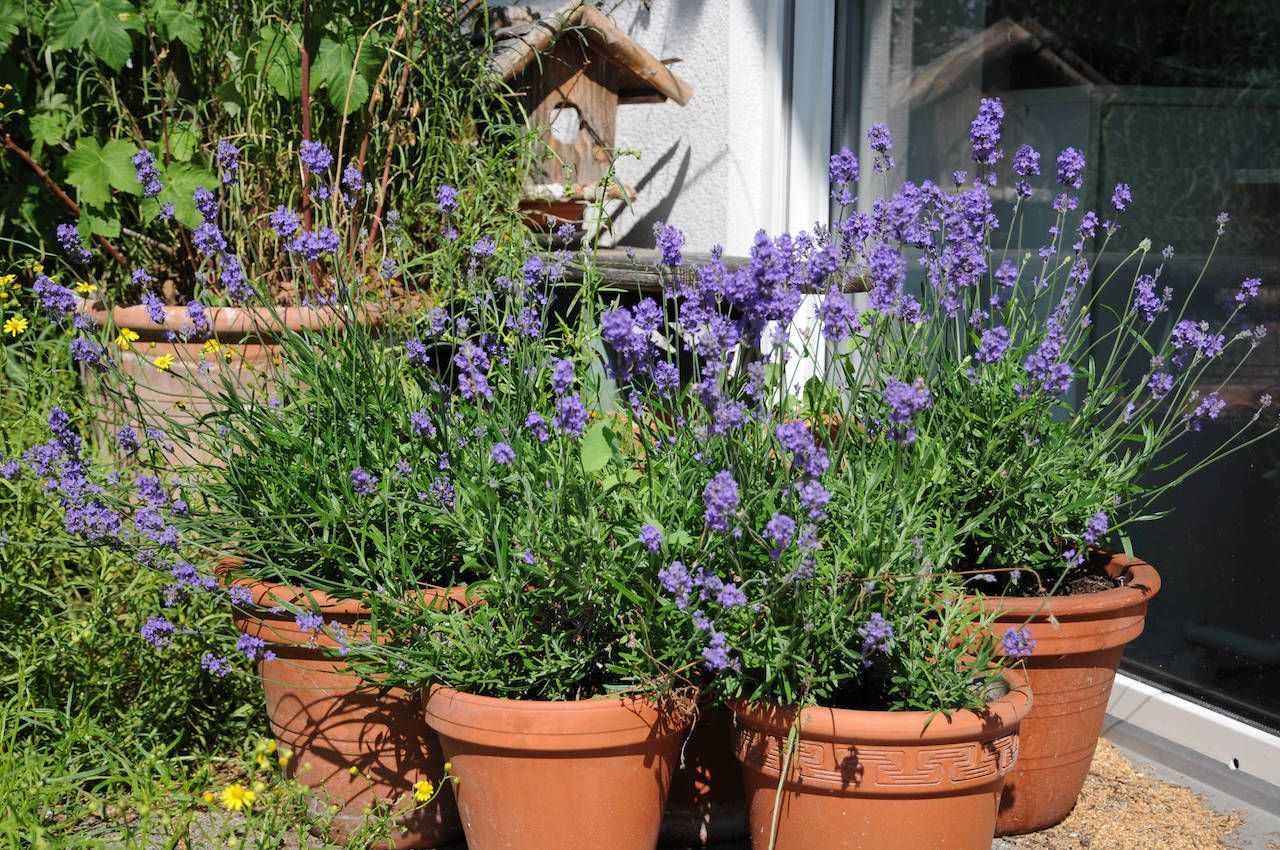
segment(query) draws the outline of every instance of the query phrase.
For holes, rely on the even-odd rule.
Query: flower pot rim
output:
[[[1105,568],[1111,576],[1125,579],[1124,584],[1114,588],[1090,593],[1047,597],[989,596],[979,593],[966,595],[967,599],[978,600],[987,611],[997,611],[1001,616],[1075,618],[1110,614],[1131,607],[1144,605],[1160,591],[1161,579],[1154,566],[1139,558],[1127,556],[1122,552],[1108,552],[1110,559]]]
[[[646,742],[682,735],[689,724],[690,714],[659,705],[643,694],[562,701],[514,699],[482,696],[461,691],[436,683],[422,689],[423,712],[429,726],[444,738],[465,741],[482,747],[523,752],[604,752],[643,746]]]
[[[896,711],[879,711],[809,706],[798,710],[802,736],[806,740],[840,741],[854,739],[868,743],[894,743],[915,744],[982,739],[1000,734],[1018,725],[1031,709],[1033,698],[1023,674],[1010,669],[1006,674],[1011,687],[1007,694],[989,701],[985,710],[958,710],[949,717],[940,712],[918,710]],[[755,728],[784,736],[788,734],[797,712],[796,707],[784,707],[769,703],[751,704],[743,698],[734,698],[728,702],[737,719]]]
[[[344,599],[332,596],[325,591],[277,582],[273,582],[235,574],[244,563],[242,559],[233,557],[222,557],[218,561],[213,572],[228,586],[234,584],[248,588],[253,595],[252,606],[266,610],[283,601],[313,608],[327,615],[341,615],[357,617],[371,613],[371,608],[360,599]],[[467,584],[447,586],[426,585],[419,588],[419,594],[424,598],[435,598],[444,597],[465,603]]]
[[[485,706],[515,711],[539,711],[606,710],[637,703],[649,705],[658,710],[653,701],[643,694],[632,694],[597,696],[579,700],[544,700],[504,697],[494,697],[467,692],[434,682],[423,693],[424,705],[434,694],[443,699],[480,706]]]
[[[279,336],[284,329],[294,332],[324,329],[342,324],[347,318],[347,311],[335,305],[288,305],[267,307],[268,306],[207,306],[205,310],[213,338],[251,335],[259,337]],[[165,331],[179,331],[191,328],[191,320],[185,306],[163,305],[164,321],[159,323],[152,321],[144,305],[107,305],[99,299],[92,300],[80,297],[76,307],[77,314],[90,316],[101,326],[109,313],[114,326],[131,328],[149,338],[162,336]],[[364,319],[373,324],[381,323],[388,311],[387,305],[381,300],[358,305]]]

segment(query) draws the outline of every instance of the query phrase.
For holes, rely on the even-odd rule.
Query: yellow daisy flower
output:
[[[14,283],[16,279],[16,274],[8,274],[6,275],[0,276],[0,287],[5,287]]]
[[[140,338],[138,333],[130,328],[122,328],[115,340],[116,345],[123,350],[128,350],[132,347],[132,343]]]
[[[222,805],[227,809],[233,811],[238,811],[251,808],[256,795],[254,791],[248,789],[237,783],[227,787],[221,792],[220,799]]]
[[[157,357],[152,361],[154,366],[165,371],[169,370],[175,359],[174,355],[170,354],[165,354]]]
[[[212,804],[215,799],[215,794],[211,791],[207,791],[202,794],[202,799],[204,803],[208,804]]]
[[[78,293],[87,294],[94,292],[96,289],[95,285],[83,281],[76,284],[75,288]]]
[[[14,315],[7,319],[3,325],[3,332],[13,337],[21,336],[29,327],[29,321],[26,317],[19,315]]]
[[[425,803],[430,801],[434,792],[434,786],[432,782],[428,780],[420,780],[414,784],[414,797],[418,802]]]
[[[283,768],[287,766],[293,755],[291,750],[286,749],[281,751],[278,759],[278,763],[281,768]]]

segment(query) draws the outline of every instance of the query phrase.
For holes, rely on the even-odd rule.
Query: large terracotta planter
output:
[[[272,392],[275,361],[285,329],[296,332],[340,327],[346,319],[343,310],[331,307],[278,307],[274,312],[264,307],[212,307],[205,310],[211,330],[205,335],[191,335],[192,323],[184,307],[164,306],[164,322],[154,323],[143,306],[113,307],[109,312],[103,304],[82,299],[76,311],[103,326],[109,325],[117,332],[127,328],[139,336],[126,351],[115,345],[109,347],[117,366],[105,375],[88,368],[82,370],[84,388],[94,414],[94,427],[103,445],[113,446],[115,433],[125,424],[140,430],[148,425],[161,428],[170,420],[188,428],[213,409],[211,394],[215,395],[227,379],[246,397],[252,394],[265,404]],[[205,446],[177,440],[170,457],[178,465],[203,464],[216,460]],[[377,322],[387,312],[381,304],[370,307],[362,318]],[[167,369],[156,368],[154,361],[165,354],[174,358]],[[210,339],[218,345],[217,351],[205,347]]]
[[[1046,598],[1002,597],[976,597],[987,610],[998,613],[993,627],[998,637],[1011,627],[1028,627],[1036,643],[1033,655],[1024,662],[1035,703],[1021,727],[1021,748],[1018,763],[1007,779],[996,834],[1020,834],[1046,828],[1062,821],[1072,810],[1084,783],[1101,732],[1107,705],[1124,646],[1142,634],[1148,602],[1159,591],[1160,579],[1155,569],[1143,561],[1116,554],[1105,567],[1111,576],[1123,578],[1123,586],[1092,594]]]
[[[1018,725],[1030,707],[1030,697],[1021,689],[992,701],[984,712],[956,711],[951,717],[927,712],[873,712],[812,707],[799,710],[798,746],[787,761],[788,735],[797,718],[797,710],[736,703],[736,754],[742,765],[748,802],[753,850],[882,850],[988,850],[993,838],[998,803],[1005,776],[1018,757]],[[779,798],[779,784],[786,763],[787,776]],[[776,844],[772,835],[776,811]]]
[[[445,774],[439,741],[422,718],[419,698],[403,690],[393,689],[381,694],[363,683],[344,661],[330,652],[337,645],[330,635],[303,632],[290,612],[271,613],[271,608],[286,603],[321,612],[326,624],[338,622],[352,641],[367,636],[368,609],[356,600],[336,600],[323,593],[236,578],[253,594],[253,608],[236,611],[235,622],[242,633],[262,639],[276,657],[259,661],[271,730],[280,747],[293,752],[288,766],[297,780],[317,791],[312,806],[314,816],[333,806],[339,807],[329,829],[332,837],[343,840],[363,824],[365,808],[382,801],[405,813],[396,819],[392,839],[396,848],[436,848],[461,839],[461,828],[451,791],[447,788],[430,804],[422,807],[413,801],[413,783],[425,779],[438,785]],[[457,588],[422,590],[425,601],[462,600],[463,590]]]
[[[677,708],[664,711],[648,700],[623,697],[564,702],[528,701],[483,697],[433,685],[425,698],[425,714],[459,780],[454,788],[469,850],[557,850],[561,848],[608,848],[612,850],[652,850],[657,842],[661,817],[688,718]]]
[[[694,725],[681,748],[661,826],[660,836],[662,843],[684,847],[706,846],[744,839],[748,833],[747,810],[740,766],[733,754],[732,713],[721,707],[713,716],[700,718]]]

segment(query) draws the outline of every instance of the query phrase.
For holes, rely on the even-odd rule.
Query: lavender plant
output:
[[[623,307],[601,286],[586,248],[583,283],[563,310],[554,310],[558,266],[531,256],[518,275],[476,278],[437,325],[435,344],[449,346],[453,381],[433,427],[453,435],[448,459],[456,539],[465,562],[473,564],[475,604],[458,611],[406,606],[398,593],[379,597],[393,640],[360,648],[378,675],[407,683],[434,681],[484,695],[575,700],[619,689],[658,690],[689,681],[724,695],[857,706],[951,709],[980,706],[1001,675],[977,610],[942,593],[947,577],[921,567],[921,549],[953,545],[923,496],[929,482],[891,487],[913,449],[893,438],[825,427],[812,417],[837,401],[795,397],[783,383],[790,349],[779,337],[811,286],[832,274],[819,245],[807,237],[772,239],[761,233],[748,268],[729,270],[717,256],[689,282],[668,285],[661,303],[649,297]],[[682,266],[683,234],[665,225],[656,231],[664,265]]]
[[[359,294],[371,284],[360,250],[343,251],[335,230],[351,225],[350,218],[308,229],[283,205],[271,216],[286,253],[328,290],[312,301],[326,321],[319,329],[293,330],[255,284],[263,278],[258,258],[239,261],[215,218],[220,213],[211,194],[196,192],[207,219],[190,233],[234,300],[260,308],[260,326],[251,331],[275,339],[275,360],[238,371],[212,368],[237,356],[233,342],[215,335],[210,314],[201,300],[188,302],[182,326],[167,322],[158,298],[144,299],[144,307],[173,344],[167,353],[140,361],[187,388],[171,407],[142,401],[135,378],[118,370],[117,358],[141,351],[138,335],[127,328],[98,327],[72,289],[39,272],[32,291],[49,320],[70,327],[70,356],[139,416],[140,426],[126,425],[110,436],[123,469],[106,476],[93,470],[82,439],[67,415],[53,408],[49,442],[26,452],[26,470],[60,495],[67,531],[90,544],[125,550],[144,565],[172,575],[163,599],[168,608],[207,594],[243,609],[250,603],[242,587],[225,588],[211,570],[220,558],[235,559],[239,573],[357,598],[378,587],[417,588],[424,584],[451,583],[463,577],[435,493],[443,450],[426,414],[436,391],[428,380],[410,367],[418,352],[401,344],[407,317],[372,312]],[[141,636],[159,649],[191,637],[169,611],[148,621]],[[440,189],[439,228],[456,233],[473,226],[448,186]],[[303,166],[317,176],[333,166],[333,156],[320,144],[306,145]],[[224,651],[210,651],[201,662],[209,672],[223,677],[232,669]],[[353,207],[358,200],[359,175],[347,168],[339,190]],[[284,604],[313,630],[323,626],[307,604]],[[241,640],[237,646],[250,661],[266,650],[259,642]],[[74,228],[67,228],[67,251],[88,253]],[[196,401],[209,413],[194,418],[185,408]],[[396,274],[396,259],[387,256],[383,273]],[[494,238],[476,239],[478,257]],[[220,214],[243,218],[238,208]]]
[[[434,248],[446,244],[435,217],[434,189],[441,181],[463,186],[478,199],[475,215],[493,215],[493,228],[512,214],[529,140],[506,91],[486,66],[485,27],[452,5],[400,0],[355,6],[320,2],[208,3],[181,9],[166,0],[115,3],[108,15],[90,0],[68,0],[48,15],[43,5],[16,4],[0,13],[0,45],[16,60],[5,65],[7,91],[0,112],[8,154],[0,164],[6,178],[6,203],[0,213],[0,241],[10,253],[26,254],[31,242],[55,244],[55,223],[67,223],[99,249],[90,261],[102,289],[115,302],[138,303],[146,290],[172,304],[204,299],[218,282],[199,278],[208,256],[176,224],[195,229],[211,216],[194,195],[252,209],[283,203],[298,211],[306,229],[330,207],[358,193],[365,220],[348,230],[334,228],[346,248],[358,245],[370,270],[377,267],[393,241],[415,242],[413,281],[428,277]],[[260,221],[236,228],[219,218],[234,257],[263,271],[270,299],[285,303],[301,300],[310,281],[294,278],[283,247]],[[297,170],[299,140],[324,145],[334,153],[333,167],[313,176]],[[129,275],[134,268],[148,268],[156,286],[140,288]],[[363,184],[352,189],[349,168]],[[201,134],[220,140],[202,147]],[[300,140],[283,128],[300,128]]]
[[[857,162],[847,150],[832,159],[833,195],[846,212],[828,236],[843,281],[858,280],[867,291],[867,310],[851,310],[837,287],[828,290],[822,307],[825,320],[851,323],[831,367],[852,390],[840,411],[868,428],[947,457],[946,470],[910,472],[912,476],[931,474],[947,515],[963,519],[953,554],[937,565],[967,573],[983,588],[1043,594],[1089,570],[1088,550],[1114,540],[1130,552],[1128,527],[1163,514],[1160,498],[1197,471],[1274,433],[1270,398],[1263,396],[1220,446],[1192,462],[1180,463],[1188,435],[1222,414],[1232,378],[1266,331],[1247,322],[1261,282],[1251,277],[1240,282],[1226,320],[1216,325],[1193,318],[1191,307],[1203,282],[1214,279],[1210,266],[1217,240],[1190,289],[1180,294],[1159,282],[1172,248],[1154,255],[1150,238],[1124,240],[1123,215],[1135,200],[1128,184],[1116,184],[1107,210],[1078,210],[1086,159],[1073,147],[1060,152],[1053,167],[1055,220],[1036,252],[1020,249],[1022,213],[1041,170],[1041,154],[1024,144],[1011,156],[1010,173],[1002,173],[1002,104],[984,99],[970,129],[974,177],[958,170],[952,187],[904,181],[894,193],[855,210],[849,187],[857,178]],[[1013,179],[1013,219],[1002,224],[993,212],[993,194],[1001,179]],[[1214,223],[1219,241],[1226,232],[1226,213]]]

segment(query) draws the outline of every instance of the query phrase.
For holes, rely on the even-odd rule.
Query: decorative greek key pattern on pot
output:
[[[915,788],[981,784],[1007,773],[1018,757],[1018,736],[1011,733],[986,742],[968,742],[936,745],[900,746],[841,744],[801,741],[791,761],[791,781],[833,788],[873,790],[877,788],[906,787]],[[785,740],[739,724],[735,738],[736,753],[741,761],[775,777],[781,773]]]

